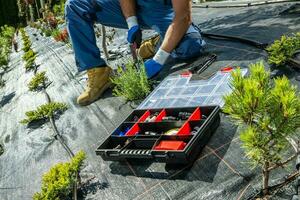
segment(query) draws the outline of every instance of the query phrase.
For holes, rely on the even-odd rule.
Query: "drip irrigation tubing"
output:
[[[216,3],[211,5],[207,4],[203,5],[195,5],[195,4],[191,7],[196,8],[236,8],[247,7],[251,7],[269,4],[287,3],[300,2],[300,1],[296,0],[269,0],[271,1],[266,1],[248,2],[243,2],[231,4],[226,4],[228,5],[223,4],[217,5]]]
[[[262,50],[265,50],[266,48],[269,44],[267,43],[262,43],[258,41],[254,40],[252,40],[236,36],[226,35],[222,34],[218,34],[206,32],[202,32],[201,34],[205,37],[214,39],[219,40],[228,40],[236,42],[238,42],[250,45]]]
[[[75,156],[71,149],[67,144],[60,133],[56,125],[55,120],[53,116],[50,116],[49,119],[53,132],[54,130],[54,134],[53,136],[55,140],[59,141],[59,142],[68,154],[71,159]],[[79,173],[77,173],[75,179],[75,183],[73,187],[73,196],[74,200],[77,200],[77,195],[78,183],[77,183],[80,178]],[[51,103],[52,102],[50,96],[46,90],[47,86],[44,84],[43,83],[43,87],[42,91],[45,95],[45,96],[47,103]],[[36,75],[38,70],[38,67],[35,65],[34,75]]]

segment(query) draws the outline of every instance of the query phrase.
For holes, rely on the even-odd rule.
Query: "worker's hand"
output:
[[[155,76],[156,75],[162,70],[163,66],[164,65],[159,64],[159,63],[152,59],[151,59],[149,60],[148,60],[144,63],[147,76],[149,79]]]
[[[131,44],[136,43],[138,49],[140,47],[142,40],[142,32],[139,26],[140,25],[136,25],[132,27],[128,30],[128,32],[127,41]]]

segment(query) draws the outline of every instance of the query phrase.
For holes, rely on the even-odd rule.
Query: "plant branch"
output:
[[[277,189],[281,188],[289,183],[293,181],[300,175],[298,171],[295,172],[286,177],[284,181],[275,185],[269,187],[269,190],[272,191],[276,190]]]
[[[278,163],[277,163],[274,165],[271,166],[266,170],[270,171],[279,167],[282,167],[294,159],[297,155],[298,154],[294,154],[294,155],[289,157],[289,158],[282,162]]]

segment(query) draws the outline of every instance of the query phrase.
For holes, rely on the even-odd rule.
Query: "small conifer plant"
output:
[[[0,68],[1,68],[6,71],[9,60],[9,55],[11,51],[11,46],[13,39],[15,29],[12,27],[5,25],[1,27],[0,28]]]
[[[5,85],[5,81],[3,80],[1,76],[0,77],[0,89],[4,87]]]
[[[267,49],[267,50],[269,54],[268,62],[276,66],[282,66],[286,64],[288,60],[288,59],[292,58],[292,57],[296,50],[300,50],[300,31],[292,36],[283,36],[278,40],[274,41],[274,43],[270,46]]]
[[[72,199],[71,196],[73,189],[76,184],[78,175],[85,159],[87,155],[82,151],[81,151],[75,155],[70,162],[62,163],[57,164],[51,168],[48,172],[43,175],[42,181],[41,192],[34,193],[33,200],[55,200]]]
[[[34,58],[35,60],[36,56],[36,53],[31,49],[30,49],[26,52],[25,53],[23,56],[23,60],[26,61],[30,60],[28,59]]]
[[[29,37],[24,29],[21,29],[21,33],[23,41],[23,46],[24,44],[23,51],[26,53],[23,55],[23,59],[25,62],[25,67],[26,71],[35,70],[36,70],[37,67],[35,63],[35,60],[37,56],[36,52],[34,52],[31,48],[31,42]]]
[[[27,118],[22,120],[20,123],[24,124],[28,124],[37,121],[42,120],[46,120],[56,116],[64,112],[69,107],[64,103],[53,102],[39,106],[36,110],[26,112],[25,114]]]
[[[41,72],[39,73],[38,73],[34,76],[30,82],[29,81],[28,87],[30,91],[38,91],[44,88],[45,90],[48,80],[47,76],[46,75],[45,76],[46,72]]]
[[[284,165],[289,159],[283,161],[283,155],[289,150],[289,144],[286,138],[296,134],[295,132],[300,124],[300,100],[295,87],[290,84],[289,80],[285,77],[275,79],[274,81],[270,79],[270,73],[264,69],[264,64],[262,62],[250,65],[250,75],[246,78],[242,77],[240,70],[232,72],[231,86],[233,90],[232,93],[224,97],[225,101],[224,112],[230,114],[233,119],[238,123],[243,125],[243,130],[240,136],[242,142],[242,146],[253,167],[258,166],[262,168],[263,176],[263,194],[267,196],[268,192],[269,176],[271,170]]]
[[[144,66],[145,65],[139,64],[141,66],[137,67],[132,63],[128,63],[122,67],[118,67],[118,69],[115,77],[111,78],[112,82],[116,85],[115,86],[113,90],[113,95],[122,97],[129,101],[140,100],[144,98],[149,94],[151,90],[151,86],[146,74],[146,72]]]

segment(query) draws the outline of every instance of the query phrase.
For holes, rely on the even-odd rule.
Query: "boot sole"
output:
[[[101,89],[99,93],[94,99],[84,103],[81,103],[78,105],[85,106],[89,105],[99,99],[102,95],[107,89],[112,88],[113,84],[112,85],[111,81],[108,81]]]

